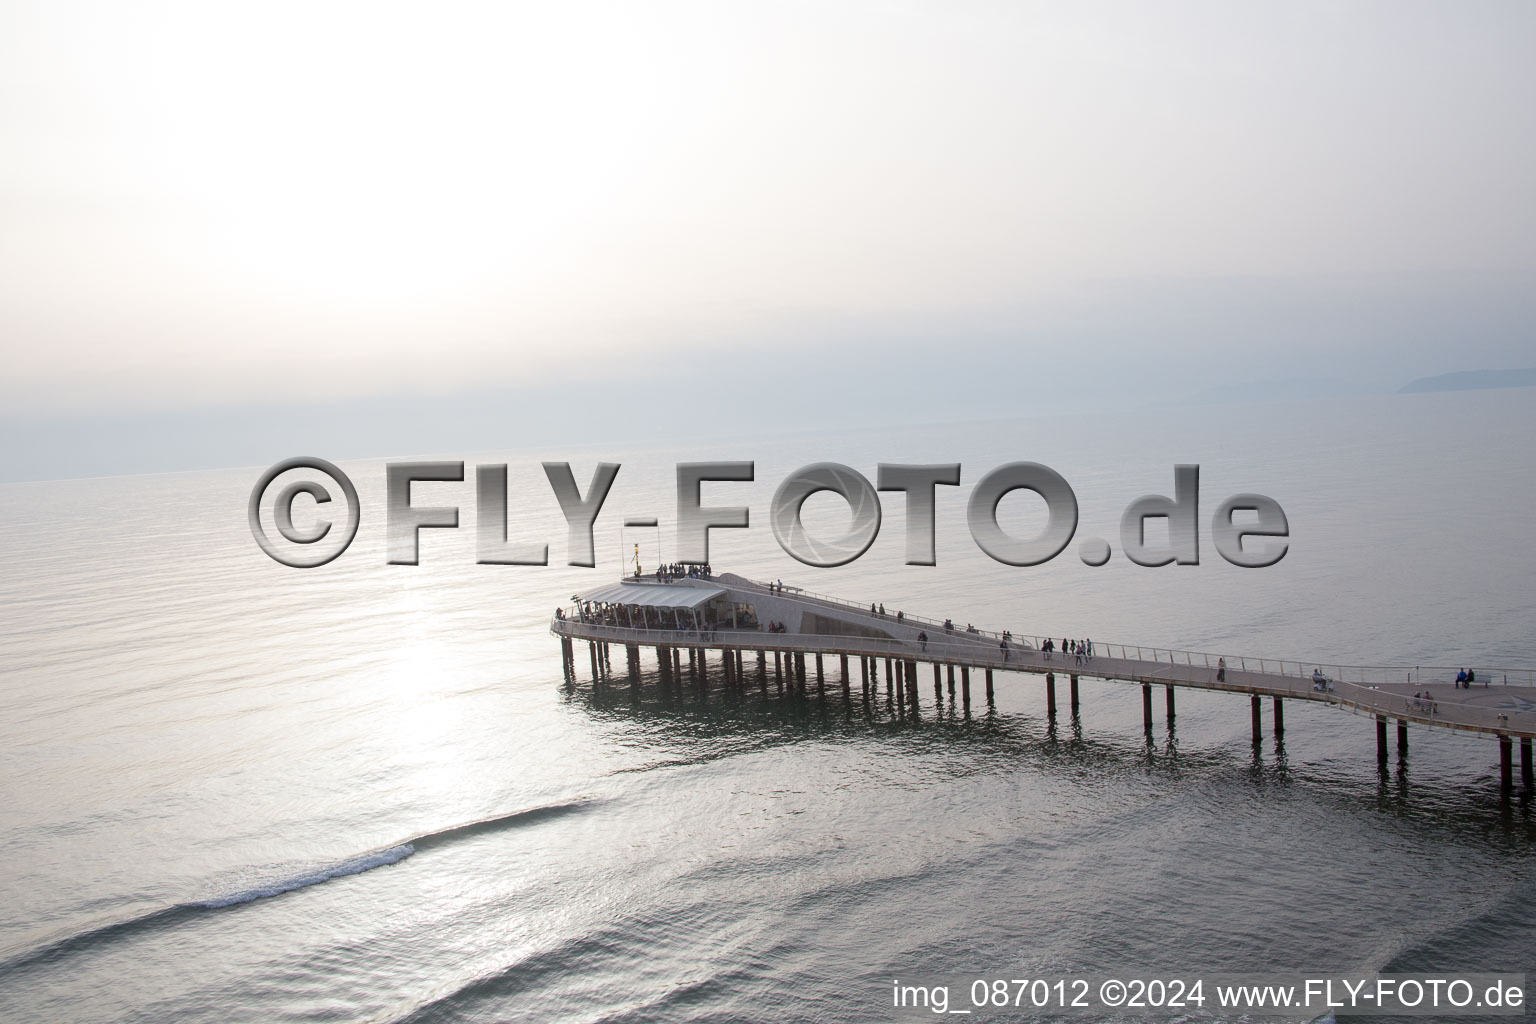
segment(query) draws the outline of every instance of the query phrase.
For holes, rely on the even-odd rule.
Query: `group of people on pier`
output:
[[[588,624],[638,629],[687,631],[692,630],[715,630],[719,624],[714,608],[704,609],[697,619],[677,609],[598,603],[580,603],[574,608],[576,620]],[[568,617],[563,609],[557,608],[555,613],[557,620],[564,620]],[[746,625],[756,625],[756,619],[751,619]]]
[[[712,574],[712,568],[708,563],[693,565],[682,563],[668,563],[658,567],[657,574],[657,579],[661,581],[685,578],[709,578]],[[636,576],[640,576],[637,568]]]
[[[1463,669],[1459,671],[1455,681],[1457,688],[1470,688],[1476,679],[1475,674],[1475,670]]]
[[[1073,656],[1077,665],[1081,665],[1093,657],[1093,647],[1091,639],[1073,640],[1062,638],[1059,649],[1065,654]],[[1050,660],[1053,652],[1058,649],[1054,638],[1047,638],[1043,643],[1041,648],[1046,660]]]

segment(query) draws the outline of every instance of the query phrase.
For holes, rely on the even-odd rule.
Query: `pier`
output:
[[[1533,788],[1532,742],[1536,737],[1536,674],[1531,670],[1480,669],[1472,688],[1457,687],[1455,668],[1334,665],[1093,641],[1090,653],[1047,649],[1049,638],[966,628],[728,574],[713,576],[635,576],[573,596],[573,604],[556,612],[550,631],[560,638],[565,675],[573,680],[583,659],[596,683],[613,679],[613,648],[623,648],[623,677],[639,680],[643,651],[649,650],[663,679],[708,679],[711,654],[725,683],[825,696],[833,658],[839,675],[831,682],[849,696],[856,684],[865,699],[878,692],[883,678],[887,699],[899,716],[920,705],[920,676],[931,670],[935,701],[958,698],[967,712],[971,708],[973,674],[984,689],[980,699],[993,703],[997,672],[1043,675],[1045,713],[1053,720],[1058,712],[1058,682],[1065,676],[1071,713],[1078,712],[1080,676],[1141,685],[1144,729],[1154,727],[1154,688],[1161,688],[1166,720],[1176,718],[1177,690],[1184,687],[1249,695],[1253,743],[1284,734],[1286,700],[1324,703],[1374,720],[1376,757],[1383,766],[1389,761],[1389,725],[1394,725],[1398,755],[1406,754],[1411,727],[1447,729],[1495,738],[1499,745],[1501,791],[1513,791],[1516,742],[1523,786]],[[586,659],[576,656],[579,643],[587,644]]]

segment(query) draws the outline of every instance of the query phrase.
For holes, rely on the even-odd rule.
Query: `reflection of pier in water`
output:
[[[639,680],[642,649],[651,648],[662,679],[708,679],[711,653],[718,655],[716,671],[726,685],[825,695],[830,682],[851,699],[856,675],[861,700],[878,703],[883,678],[886,704],[900,717],[917,712],[922,702],[919,665],[931,666],[935,703],[942,705],[945,695],[970,712],[972,672],[979,673],[988,705],[993,701],[995,672],[1043,674],[1047,717],[1057,715],[1057,674],[1066,675],[1070,710],[1078,711],[1080,676],[1141,684],[1144,728],[1153,728],[1153,686],[1163,687],[1166,720],[1176,717],[1176,688],[1189,687],[1246,694],[1250,697],[1253,741],[1263,741],[1263,698],[1272,700],[1271,726],[1277,738],[1283,735],[1285,699],[1321,702],[1375,718],[1378,762],[1388,763],[1388,721],[1396,719],[1398,752],[1407,752],[1409,724],[1489,735],[1499,741],[1502,790],[1513,788],[1513,742],[1519,740],[1523,782],[1533,787],[1532,740],[1536,735],[1536,680],[1530,670],[1482,671],[1483,684],[1467,690],[1454,685],[1455,669],[1312,665],[1297,662],[1094,642],[1091,654],[1046,650],[1046,638],[957,629],[937,622],[726,575],[703,577],[634,577],[574,597],[574,606],[557,612],[550,629],[561,639],[564,668],[571,679],[577,671],[574,643],[585,640],[594,682],[612,679],[612,647],[623,646],[628,679]]]

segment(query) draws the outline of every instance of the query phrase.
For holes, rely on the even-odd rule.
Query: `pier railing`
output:
[[[1332,692],[1338,703],[1358,711],[1375,715],[1493,733],[1511,732],[1529,734],[1536,730],[1536,712],[1492,707],[1433,697],[1396,693],[1350,683],[1336,683]]]
[[[1333,664],[1325,661],[1303,661],[1160,648],[1093,641],[1094,657],[1106,656],[1126,660],[1166,662],[1170,664],[1216,669],[1223,660],[1228,669],[1270,675],[1297,677],[1310,681],[1314,672],[1319,672],[1331,682],[1347,682],[1364,686],[1449,684],[1455,681],[1460,668],[1443,666],[1370,666]],[[1477,669],[1473,688],[1536,685],[1536,673],[1529,669]],[[1037,647],[1048,638],[1030,637]]]
[[[1536,711],[1507,710],[1455,699],[1420,697],[1379,688],[1365,677],[1380,672],[1402,686],[1396,675],[1404,669],[1317,665],[1292,661],[1231,657],[1211,654],[1095,642],[1093,656],[1043,651],[1037,643],[1029,648],[1013,641],[993,643],[976,633],[940,633],[924,642],[910,637],[878,637],[777,633],[740,628],[698,629],[644,628],[558,617],[551,621],[552,633],[588,640],[655,646],[697,646],[783,652],[897,658],[985,669],[1071,674],[1288,697],[1339,704],[1358,711],[1486,732],[1536,733]],[[1321,667],[1326,681],[1315,683],[1312,672]]]
[[[1252,656],[1093,641],[1094,656],[1141,661],[1155,661],[1215,669],[1224,658],[1228,669],[1311,679],[1313,671],[1320,671],[1331,680],[1355,683],[1365,686],[1395,684],[1450,684],[1462,669],[1448,666],[1366,666],[1282,658],[1256,658]],[[869,606],[785,585],[784,593],[852,610],[866,617],[872,614],[883,622],[944,630],[946,635],[998,642],[1004,638],[1002,632],[980,629],[946,628],[943,622],[900,612],[871,613]],[[1477,676],[1473,688],[1508,685],[1536,686],[1536,669],[1485,669],[1473,665]],[[1060,645],[1062,638],[1009,631],[1010,643],[1025,642],[1038,649],[1048,640]],[[778,591],[771,583],[747,581],[751,586],[769,594]],[[1054,653],[1059,658],[1063,652],[1058,648]]]

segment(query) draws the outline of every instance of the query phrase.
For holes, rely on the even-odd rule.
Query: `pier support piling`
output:
[[[1533,788],[1533,782],[1536,782],[1533,778],[1532,741],[1530,737],[1522,737],[1520,744],[1521,766],[1522,780],[1524,785],[1528,790]]]
[[[1166,719],[1170,725],[1174,722],[1176,715],[1176,706],[1175,687],[1168,683],[1165,687]]]
[[[933,662],[933,669],[935,701],[936,706],[942,702],[942,690],[941,667],[938,662]]]
[[[1377,754],[1378,762],[1384,765],[1388,759],[1387,730],[1387,721],[1385,716],[1377,715],[1376,720]]]
[[[1150,731],[1153,725],[1152,710],[1151,684],[1143,683],[1142,688],[1144,723],[1144,730]]]
[[[1261,698],[1254,693],[1251,697],[1252,742],[1256,744],[1262,741],[1262,733]]]
[[[1046,678],[1046,705],[1048,718],[1053,720],[1056,716],[1056,701],[1055,678],[1053,673],[1047,673]]]
[[[1274,697],[1272,702],[1273,708],[1273,734],[1278,741],[1283,735],[1285,730],[1284,723],[1284,707],[1282,698],[1278,697]]]
[[[1499,738],[1500,756],[1500,780],[1501,790],[1507,794],[1513,788],[1512,773],[1512,738],[1507,734],[1500,734]]]
[[[1069,692],[1070,710],[1075,715],[1079,710],[1080,703],[1079,698],[1079,683],[1077,674],[1071,674],[1069,677]]]
[[[990,707],[994,702],[994,691],[993,670],[989,668],[985,670],[985,690],[987,702]]]
[[[971,701],[969,683],[969,670],[968,666],[961,666],[961,683],[963,707],[968,711],[969,710]]]
[[[1400,756],[1406,755],[1409,746],[1408,727],[1408,722],[1403,719],[1398,719],[1397,724],[1397,749]]]

